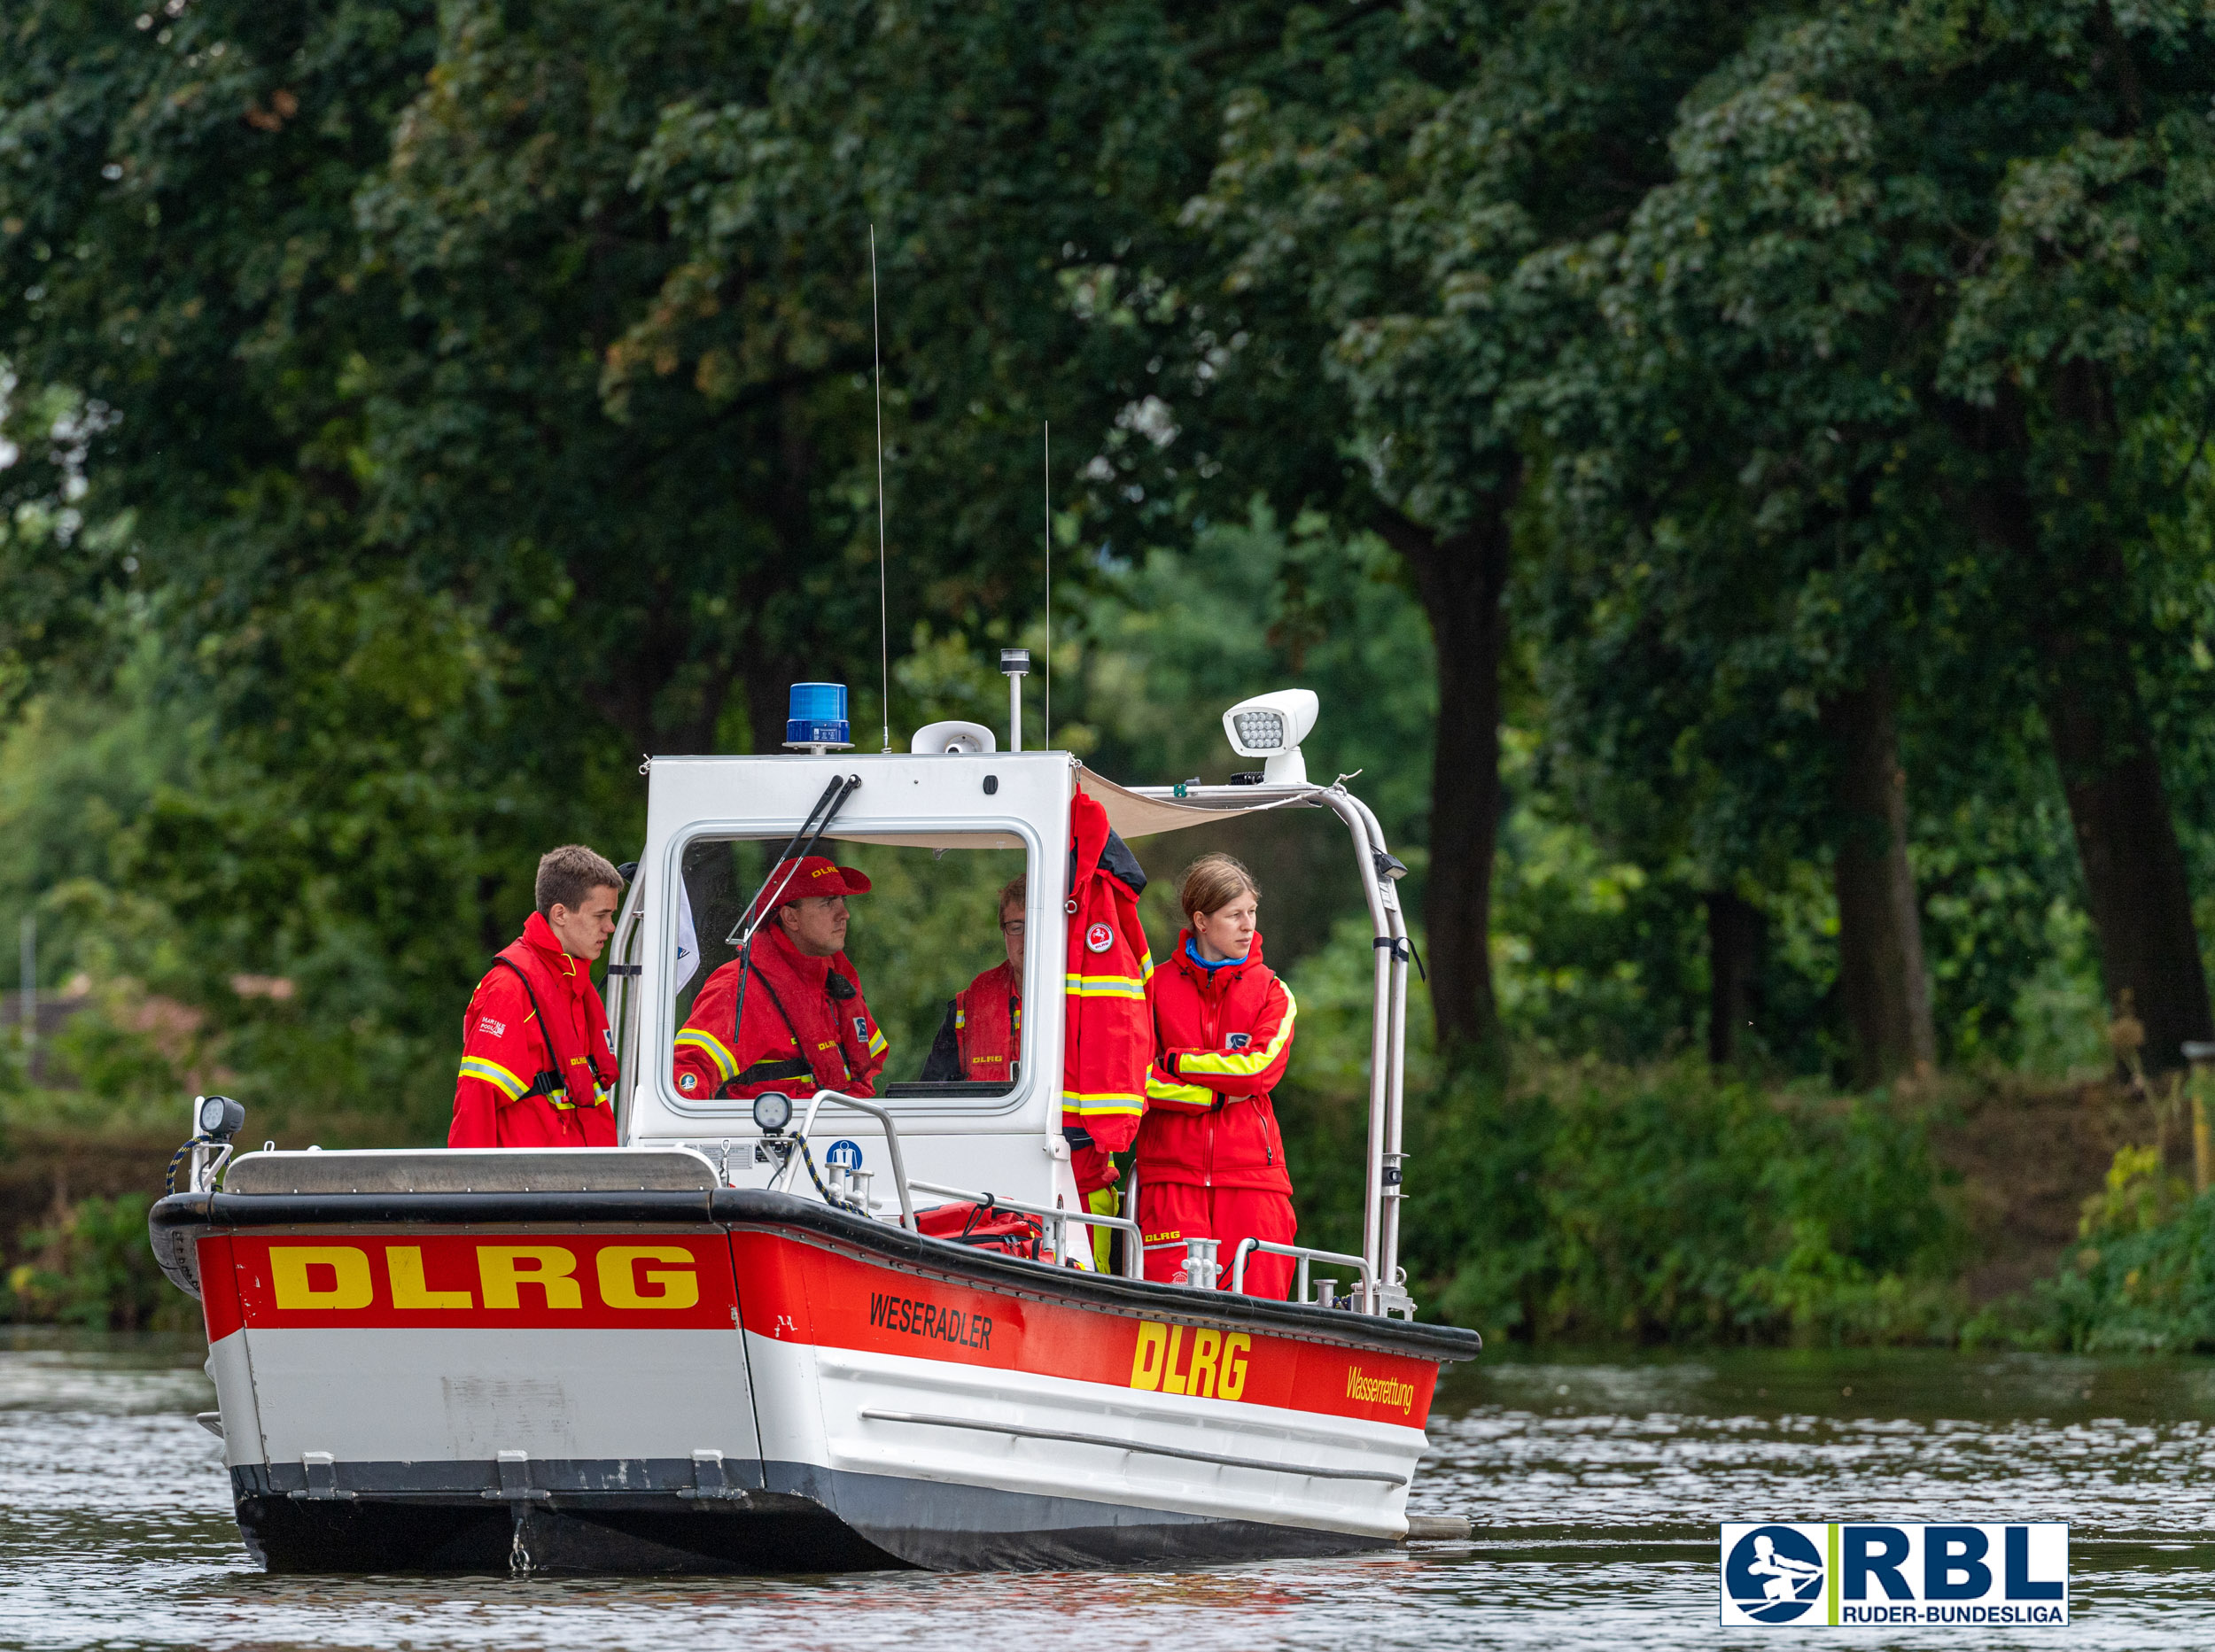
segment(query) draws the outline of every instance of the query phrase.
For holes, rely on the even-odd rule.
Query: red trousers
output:
[[[1276,1191],[1150,1183],[1140,1176],[1138,1219],[1145,1239],[1145,1277],[1167,1282],[1185,1261],[1185,1239],[1196,1237],[1218,1239],[1219,1287],[1229,1289],[1237,1245],[1247,1237],[1287,1245],[1296,1237],[1296,1220],[1290,1198]],[[1249,1259],[1244,1279],[1244,1293],[1278,1300],[1286,1298],[1296,1264],[1292,1258],[1256,1253]]]

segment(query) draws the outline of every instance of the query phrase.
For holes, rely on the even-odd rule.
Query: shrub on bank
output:
[[[1967,1330],[1965,1340],[2092,1353],[2172,1353],[2215,1351],[2215,1193],[2193,1198],[2187,1184],[2168,1173],[2158,1148],[2125,1146],[2117,1152],[2102,1192],[2087,1200],[2078,1241],[2051,1278],[1978,1315]]]
[[[30,1258],[10,1269],[0,1291],[0,1317],[19,1322],[70,1323],[100,1330],[182,1330],[197,1328],[200,1319],[196,1305],[170,1284],[156,1265],[148,1238],[147,1218],[151,1198],[127,1192],[112,1198],[91,1197],[76,1201],[61,1222],[22,1234],[19,1250]]]
[[[1508,1085],[1465,1074],[1426,1102],[1411,1097],[1409,1188],[1401,1253],[1426,1312],[1450,1322],[1535,1340],[1733,1341],[1860,1344],[1953,1340],[1965,1312],[1956,1277],[1967,1242],[1947,1183],[1930,1152],[1926,1109],[1909,1100],[1767,1090],[1689,1060],[1636,1069],[1588,1063],[1538,1070]],[[1360,1106],[1341,1100],[1336,1143],[1317,1122],[1333,1108],[1303,1096],[1292,1110],[1302,1126],[1293,1155],[1304,1192],[1302,1227],[1357,1247],[1360,1214],[1338,1207],[1358,1194]]]

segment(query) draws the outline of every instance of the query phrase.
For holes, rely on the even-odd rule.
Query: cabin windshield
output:
[[[843,961],[860,989],[854,998],[824,980],[815,952],[829,937],[821,930],[778,942],[773,911],[752,939],[756,972],[748,983],[743,1040],[736,1025],[737,946],[750,901],[788,841],[703,835],[685,846],[682,861],[689,926],[680,917],[669,1074],[677,1105],[685,1112],[744,1112],[765,1087],[805,1097],[850,1072],[867,1075],[876,1097],[933,1106],[986,1105],[997,1112],[1022,1086],[1019,1028],[1029,981],[1006,967],[1038,919],[1021,888],[1003,921],[1001,895],[1030,872],[1026,853],[1005,833],[945,834],[929,849],[825,839],[816,854],[868,880],[869,891],[847,896]],[[973,1027],[953,1007],[963,993],[983,1012]],[[688,933],[696,942],[696,958],[683,957]]]

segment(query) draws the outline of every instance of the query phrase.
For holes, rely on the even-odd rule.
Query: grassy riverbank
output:
[[[1403,1259],[1426,1313],[1503,1338],[1546,1344],[1953,1345],[1965,1340],[2056,1347],[2202,1346],[2155,1325],[2215,1277],[2215,1203],[2184,1209],[2173,1170],[2163,1168],[2164,1200],[2149,1202],[2137,1180],[2119,1199],[2103,1188],[2118,1152],[2136,1166],[2176,1159],[2182,1139],[2143,1094],[2109,1082],[2038,1086],[1998,1077],[1854,1096],[1804,1085],[1764,1086],[1687,1060],[1639,1068],[1585,1062],[1534,1068],[1506,1082],[1465,1076],[1411,1106]],[[1302,1198],[1303,1230],[1315,1243],[1358,1249],[1361,1097],[1310,1090],[1279,1097]]]

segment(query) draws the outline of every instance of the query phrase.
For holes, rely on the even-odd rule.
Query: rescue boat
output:
[[[1344,786],[1308,783],[1297,750],[1314,702],[1271,695],[1225,714],[1234,747],[1270,762],[1253,785],[1121,787],[1061,752],[1001,752],[978,725],[932,725],[902,755],[842,752],[843,729],[789,756],[653,758],[647,841],[611,945],[607,999],[620,1060],[619,1146],[598,1151],[230,1152],[244,1114],[221,1097],[201,1104],[184,1187],[153,1207],[151,1238],[167,1276],[202,1302],[237,1518],[248,1549],[276,1572],[440,1570],[658,1573],[1072,1568],[1342,1553],[1402,1543],[1439,1369],[1480,1351],[1474,1332],[1418,1322],[1397,1259],[1407,941],[1393,858],[1372,812]],[[1028,949],[1023,1059],[1005,1084],[891,1083],[882,1094],[702,1100],[672,1083],[672,1050],[695,943],[701,846],[852,843],[950,852],[1020,851],[1033,936],[1061,933],[1072,800],[1084,791],[1128,841],[1268,810],[1320,810],[1346,828],[1376,938],[1364,1249],[1358,1256],[1289,1245],[1302,1299],[1274,1302],[1211,1286],[1250,1261],[1193,1241],[1182,1284],[1143,1280],[1136,1225],[1083,1209],[1062,1127],[1062,953],[1053,944]],[[1016,1213],[1032,1224],[1032,1256],[926,1234],[934,1206]],[[1118,1271],[1095,1268],[1092,1233],[1115,1232]]]

